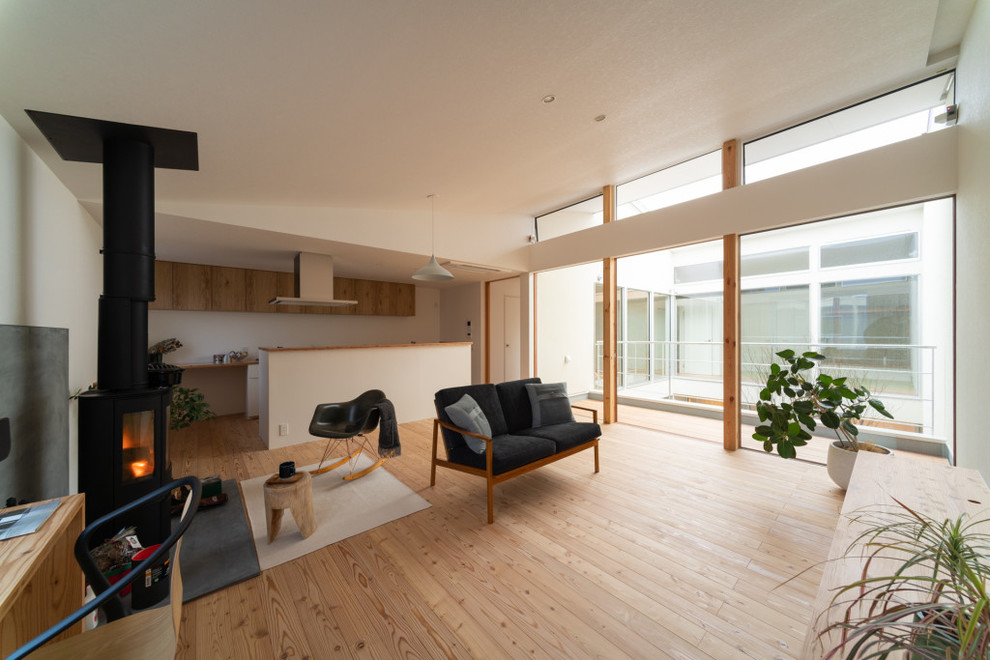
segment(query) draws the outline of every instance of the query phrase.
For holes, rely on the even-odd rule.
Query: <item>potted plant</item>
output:
[[[760,422],[752,437],[761,442],[766,452],[776,451],[782,458],[794,458],[798,447],[806,445],[818,423],[834,431],[838,438],[829,445],[827,464],[829,475],[839,487],[847,488],[857,452],[862,450],[889,453],[888,449],[858,439],[859,432],[857,426],[868,407],[888,418],[893,418],[882,402],[874,398],[866,387],[848,384],[846,377],[835,377],[820,373],[812,378],[811,373],[826,356],[813,351],[799,354],[788,349],[775,354],[784,362],[770,364],[770,371],[756,407]]]
[[[817,637],[833,647],[824,652],[823,658],[885,658],[897,651],[906,651],[903,657],[930,659],[990,657],[990,599],[986,583],[990,576],[990,534],[985,533],[990,518],[970,519],[964,514],[955,519],[937,520],[922,514],[895,500],[901,509],[894,511],[867,510],[856,515],[852,521],[868,526],[847,549],[846,555],[860,556],[864,561],[863,578],[838,589],[825,615],[832,621]]]
[[[172,400],[170,410],[170,430],[178,430],[190,426],[193,422],[211,419],[217,415],[210,409],[210,404],[205,401],[205,396],[196,388],[172,387]]]

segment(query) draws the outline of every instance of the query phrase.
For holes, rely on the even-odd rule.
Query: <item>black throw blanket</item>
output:
[[[392,402],[387,399],[384,399],[375,405],[379,411],[380,416],[379,431],[379,444],[378,453],[381,458],[388,458],[400,456],[401,450],[398,432],[398,427]]]

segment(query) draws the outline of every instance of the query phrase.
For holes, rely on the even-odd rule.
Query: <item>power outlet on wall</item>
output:
[[[287,436],[289,432],[287,423],[281,423],[283,424],[279,424],[279,435],[282,436]]]

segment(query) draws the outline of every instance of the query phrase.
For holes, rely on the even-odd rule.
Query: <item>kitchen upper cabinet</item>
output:
[[[176,262],[172,266],[172,309],[191,311],[206,311],[211,309],[212,290],[211,281],[211,267],[202,265],[180,263]]]
[[[359,304],[335,307],[308,305],[271,305],[268,301],[277,296],[295,296],[294,273],[189,264],[174,262],[156,262],[156,301],[150,305],[149,309],[207,311],[242,311],[272,313],[388,316],[415,316],[415,286],[410,284],[363,280],[340,277],[334,278],[334,298],[344,300],[357,300]]]
[[[148,306],[149,310],[162,309],[167,310],[173,308],[173,296],[172,292],[173,282],[173,264],[170,262],[160,261],[156,261],[154,270],[155,284],[155,300],[150,302]]]
[[[244,269],[212,266],[210,267],[211,275],[211,310],[216,311],[246,311],[246,278]]]
[[[278,295],[278,273],[273,271],[245,270],[245,311],[273,313],[277,311],[277,306],[270,304],[270,300]]]

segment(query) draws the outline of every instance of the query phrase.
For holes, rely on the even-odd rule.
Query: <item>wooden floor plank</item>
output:
[[[421,420],[401,425],[402,456],[388,461],[384,468],[431,503],[432,507],[264,572],[262,576],[185,604],[178,658],[269,657],[300,658],[347,657],[469,658],[511,657],[796,658],[800,650],[800,632],[807,624],[822,571],[813,565],[825,557],[841,503],[841,493],[832,486],[823,467],[747,451],[724,452],[720,425],[696,418],[636,413],[637,425],[605,424],[601,444],[601,473],[595,474],[587,451],[495,487],[495,524],[486,525],[484,480],[441,468],[435,488],[429,486],[432,421]],[[319,462],[325,444],[320,440],[268,451],[258,437],[257,422],[231,416],[196,424],[169,437],[173,472],[242,480],[276,472],[281,461],[294,460],[298,466]],[[811,570],[791,581],[792,574],[810,566]]]

